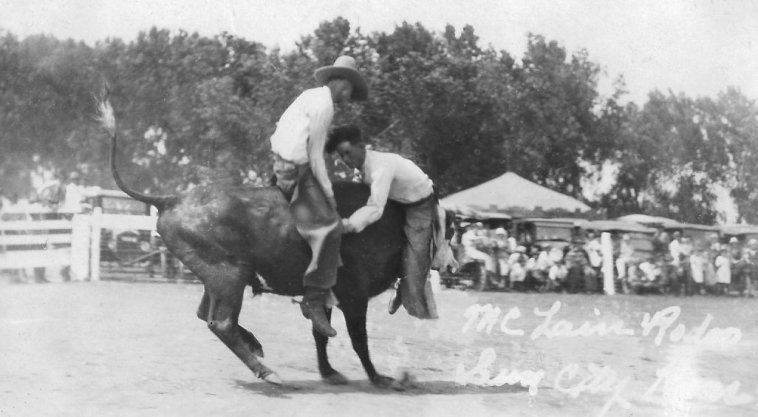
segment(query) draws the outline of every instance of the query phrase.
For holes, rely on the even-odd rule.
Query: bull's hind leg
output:
[[[253,354],[259,357],[264,357],[262,346],[255,336],[250,332],[241,326],[237,325],[238,330],[244,340],[249,346]],[[208,319],[210,311],[210,298],[208,295],[207,291],[204,291],[202,299],[197,311],[197,317],[208,323]]]
[[[206,322],[210,330],[257,376],[267,382],[281,385],[281,380],[276,373],[261,363],[257,358],[263,356],[262,347],[255,337],[248,331],[237,324],[242,304],[246,282],[240,273],[239,268],[228,265],[194,265],[193,271],[204,279],[205,291],[197,312],[198,316]]]
[[[319,371],[323,380],[327,383],[333,385],[344,385],[348,383],[348,380],[340,373],[334,369],[332,367],[328,359],[327,348],[328,340],[329,338],[313,328],[312,333],[315,341],[317,352],[317,356]],[[331,323],[332,309],[327,309],[326,316]]]
[[[257,358],[263,356],[262,347],[253,335],[238,324],[238,320],[245,288],[254,272],[249,264],[241,263],[233,264],[229,261],[230,257],[224,250],[203,237],[168,221],[158,224],[165,242],[171,242],[173,254],[185,265],[204,283],[204,293],[196,315],[206,322],[210,330],[258,377],[270,383],[280,384],[281,380],[278,375],[260,362]]]

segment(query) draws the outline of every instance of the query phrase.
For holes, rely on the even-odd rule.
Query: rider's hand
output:
[[[355,230],[351,223],[350,224],[349,219],[343,218],[342,220],[341,218],[342,234],[355,232]]]

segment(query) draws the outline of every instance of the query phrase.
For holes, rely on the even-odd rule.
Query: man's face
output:
[[[338,104],[345,103],[349,102],[351,100],[354,88],[352,83],[344,79],[332,79],[328,84],[332,93],[333,102]]]
[[[366,151],[364,145],[355,145],[347,141],[343,141],[336,147],[336,151],[339,155],[341,160],[351,168],[356,169],[361,169],[365,161]]]

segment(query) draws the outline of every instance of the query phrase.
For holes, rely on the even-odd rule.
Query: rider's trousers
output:
[[[410,315],[420,318],[437,318],[436,308],[430,289],[431,285],[427,280],[430,271],[433,230],[433,225],[436,220],[436,214],[437,199],[432,196],[417,203],[405,205],[405,212],[406,218],[404,230],[407,241],[403,254],[404,272],[405,279],[401,281],[401,297],[403,305]]]
[[[337,270],[340,265],[340,248],[341,238],[340,219],[339,215],[329,202],[326,195],[307,164],[297,165],[290,162],[277,159],[274,166],[274,172],[277,177],[277,183],[288,196],[290,190],[286,189],[288,184],[294,186],[293,192],[290,204],[290,209],[298,231],[308,243],[312,252],[312,257],[304,276],[303,285],[325,289],[331,288],[337,281]]]

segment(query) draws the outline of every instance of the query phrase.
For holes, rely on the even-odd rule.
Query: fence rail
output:
[[[121,279],[127,275],[170,278],[185,278],[184,270],[163,248],[152,246],[138,249],[136,254],[130,253],[131,258],[126,261],[113,262],[113,254],[120,249],[119,244],[138,245],[137,236],[148,237],[147,241],[152,245],[151,237],[156,227],[157,217],[142,215],[106,214],[96,212],[92,214],[78,214],[66,219],[38,220],[26,215],[20,220],[0,221],[0,270],[11,271],[34,269],[35,275],[46,270],[60,275],[59,280],[98,280],[116,274]],[[112,256],[102,256],[106,251]]]
[[[65,267],[71,264],[72,221],[67,220],[21,220],[19,221],[6,221],[0,222],[0,269],[46,268],[53,267]]]

